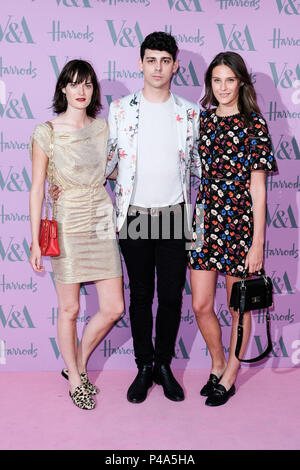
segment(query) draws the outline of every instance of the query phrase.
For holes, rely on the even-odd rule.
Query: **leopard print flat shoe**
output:
[[[95,395],[99,393],[100,391],[98,388],[89,381],[87,373],[84,372],[80,374],[82,384],[85,386],[91,395]],[[65,367],[61,372],[62,376],[68,380],[68,371]]]
[[[75,389],[73,393],[69,392],[69,394],[74,404],[81,409],[88,410],[94,409],[96,405],[95,401],[91,398],[90,393],[89,393],[84,385],[80,385],[75,388]]]
[[[95,395],[99,393],[99,389],[93,384],[90,382],[88,377],[87,373],[81,373],[80,375],[82,383],[87,389],[90,393],[91,395]]]

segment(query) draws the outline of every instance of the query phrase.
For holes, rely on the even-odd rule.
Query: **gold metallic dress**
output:
[[[97,118],[84,128],[72,132],[54,131],[54,183],[62,188],[62,193],[56,204],[56,218],[58,224],[60,256],[51,258],[55,281],[68,284],[120,277],[122,273],[119,250],[116,238],[113,216],[113,207],[111,199],[104,187],[107,156],[107,146],[108,126],[104,118]],[[38,124],[31,138],[30,150],[34,139],[49,157],[50,127],[46,124]]]

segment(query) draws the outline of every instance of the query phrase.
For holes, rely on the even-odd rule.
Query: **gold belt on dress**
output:
[[[81,191],[85,193],[90,193],[90,195],[97,193],[99,190],[103,188],[104,189],[103,185],[100,181],[96,183],[90,185],[86,184],[71,183],[73,184],[69,186],[66,186],[62,188],[64,192],[71,191]]]

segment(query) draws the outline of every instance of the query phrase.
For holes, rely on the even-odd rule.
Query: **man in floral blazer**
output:
[[[175,39],[171,35],[161,32],[156,32],[147,36],[142,44],[139,66],[144,75],[144,89],[111,103],[109,114],[109,125],[108,160],[106,174],[110,175],[117,166],[117,174],[115,190],[116,222],[120,245],[128,273],[130,290],[130,305],[129,310],[138,374],[128,390],[127,399],[134,404],[145,400],[153,381],[163,386],[165,396],[174,401],[184,400],[183,390],[173,375],[169,365],[174,354],[175,345],[181,314],[182,293],[185,282],[187,228],[191,229],[190,178],[191,171],[200,177],[201,170],[197,143],[199,131],[199,110],[198,106],[170,92],[170,81],[179,66],[176,57],[178,49]],[[152,340],[153,317],[152,308],[155,286],[155,272],[157,276],[158,309],[157,309],[154,347]]]

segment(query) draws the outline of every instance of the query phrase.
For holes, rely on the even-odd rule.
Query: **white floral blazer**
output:
[[[126,217],[133,189],[136,170],[137,146],[137,140],[139,121],[139,108],[142,90],[124,97],[111,103],[109,113],[108,121],[109,125],[108,156],[106,171],[106,176],[110,175],[117,164],[118,166],[118,174],[115,189],[116,219],[116,230],[120,231]],[[176,120],[178,133],[178,150],[181,180],[184,202],[186,203],[189,225],[191,225],[190,184],[190,172],[201,178],[201,163],[198,151],[199,127],[199,118],[200,112],[198,106],[177,95],[171,94],[174,101],[174,119]]]

